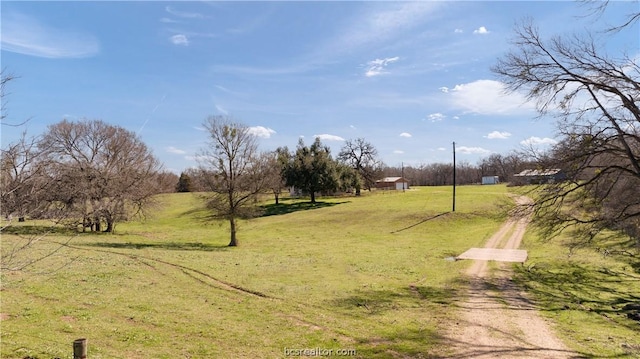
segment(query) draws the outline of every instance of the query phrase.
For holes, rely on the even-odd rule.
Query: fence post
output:
[[[78,339],[74,340],[73,345],[73,358],[76,359],[86,359],[87,357],[87,339],[83,338],[82,339]]]

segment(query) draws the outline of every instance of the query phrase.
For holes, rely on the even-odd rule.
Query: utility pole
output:
[[[455,146],[455,142],[453,142],[453,197],[452,212],[455,212],[456,200],[456,167]]]
[[[401,164],[401,173],[403,184],[403,192],[405,192],[405,184],[404,180],[405,182],[404,175],[404,165],[402,161]]]

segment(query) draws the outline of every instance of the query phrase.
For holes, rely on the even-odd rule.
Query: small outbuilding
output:
[[[499,176],[483,176],[482,179],[482,185],[491,185],[500,183],[499,180]]]
[[[548,184],[561,182],[566,180],[566,176],[561,169],[528,169],[514,175],[514,184],[518,185],[539,184]]]
[[[388,190],[402,190],[409,189],[409,181],[402,177],[386,177],[382,179],[377,181],[376,182],[375,186],[377,189]]]

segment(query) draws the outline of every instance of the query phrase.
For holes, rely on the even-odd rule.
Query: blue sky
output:
[[[553,142],[555,135],[553,119],[537,119],[533,106],[518,94],[506,95],[489,68],[509,49],[515,23],[528,16],[534,20],[545,37],[607,27],[639,7],[637,2],[613,2],[604,17],[584,17],[590,10],[577,2],[562,1],[536,2],[505,1],[375,2],[35,2],[1,1],[2,67],[20,78],[10,84],[7,106],[10,123],[31,119],[25,127],[31,135],[42,133],[48,125],[66,119],[101,119],[138,133],[170,171],[177,172],[197,164],[195,156],[207,140],[201,124],[210,115],[228,115],[251,127],[260,138],[261,147],[268,151],[284,145],[293,150],[301,136],[308,145],[318,135],[336,156],[345,139],[365,138],[377,148],[382,161],[391,166],[451,162],[451,143],[457,142],[457,159],[474,163],[492,153],[506,153],[532,141],[542,146]],[[631,38],[633,30],[610,39],[606,45],[611,54],[638,53],[638,38]],[[2,144],[15,140],[24,128],[2,127]]]

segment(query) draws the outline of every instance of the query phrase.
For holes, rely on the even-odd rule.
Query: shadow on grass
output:
[[[287,203],[281,200],[280,204],[273,204],[265,205],[261,206],[263,212],[262,217],[277,215],[281,215],[301,211],[317,209],[335,206],[339,204],[348,203],[348,201],[342,202],[318,202],[314,203],[308,202],[299,202]]]
[[[73,235],[82,233],[73,228],[68,227],[51,225],[52,226],[42,225],[25,225],[21,224],[19,225],[11,225],[4,228],[0,232],[2,234],[9,234],[21,236],[35,236],[48,234],[63,235]]]
[[[144,249],[148,248],[155,249],[172,250],[195,251],[226,251],[229,247],[225,245],[215,245],[193,242],[172,242],[150,243],[137,243],[129,242],[125,243],[103,242],[96,242],[92,243],[85,243],[81,246],[89,247],[123,249]]]
[[[390,232],[393,234],[410,229],[424,223],[438,218],[446,215],[453,212],[447,211],[449,212],[445,212],[432,216],[428,217],[419,221],[419,222],[413,224],[398,230],[397,230]]]
[[[640,275],[630,270],[613,270],[605,267],[599,268],[590,267],[577,263],[566,262],[546,265],[542,268],[516,267],[516,281],[526,288],[527,292],[534,293],[545,311],[564,311],[571,310],[597,314],[609,321],[614,321],[618,325],[634,330],[638,330],[640,323]]]
[[[428,303],[433,303],[454,306],[459,294],[458,290],[451,288],[444,289],[435,287],[427,286],[410,285],[398,291],[388,290],[361,290],[353,295],[341,298],[333,299],[330,304],[333,308],[338,308],[355,315],[366,314],[377,314],[391,310],[395,310],[409,304],[413,305],[417,302],[425,301]]]

